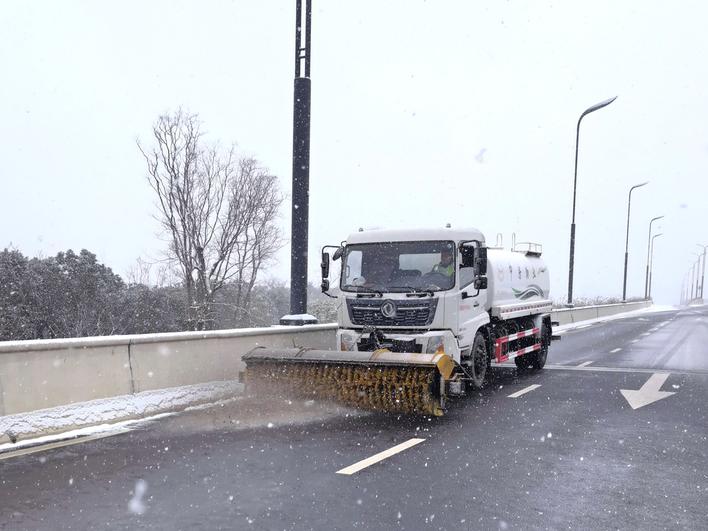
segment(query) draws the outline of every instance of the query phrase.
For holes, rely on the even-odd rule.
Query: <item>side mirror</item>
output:
[[[335,261],[336,261],[341,258],[343,254],[345,249],[344,246],[339,246],[341,247],[337,248],[333,255],[332,259]]]
[[[487,247],[478,247],[474,265],[476,269],[476,274],[479,276],[483,276],[487,274]],[[485,286],[486,289],[486,283]]]
[[[329,276],[330,257],[328,252],[322,252],[321,267],[321,275],[323,280],[327,279]]]
[[[488,281],[487,277],[482,276],[478,277],[474,280],[474,289],[478,290],[487,289],[488,285]]]
[[[321,285],[321,290],[324,294],[325,293],[329,290],[330,286],[329,280],[327,279],[323,279]]]
[[[460,250],[462,259],[461,260],[461,267],[475,267],[475,248],[470,245],[461,245]]]

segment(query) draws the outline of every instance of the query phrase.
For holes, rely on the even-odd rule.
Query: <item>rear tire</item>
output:
[[[487,374],[487,369],[489,365],[489,359],[485,337],[481,333],[477,333],[474,340],[470,355],[470,366],[468,364],[471,387],[475,389],[481,389],[485,382]]]
[[[541,349],[534,354],[531,360],[531,364],[535,370],[541,370],[545,366],[547,358],[549,345],[550,345],[551,335],[550,329],[544,321],[541,330]]]
[[[523,371],[527,370],[528,368],[532,366],[532,361],[528,358],[532,355],[528,354],[526,355],[518,356],[513,359],[518,370]]]

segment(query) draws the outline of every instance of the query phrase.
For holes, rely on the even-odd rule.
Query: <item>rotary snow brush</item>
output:
[[[441,351],[431,354],[397,353],[384,349],[368,352],[329,351],[308,349],[269,349],[259,346],[242,357],[246,365],[246,393],[257,395],[271,394],[304,399],[332,400],[348,406],[384,412],[443,415],[445,381],[451,378],[456,365],[451,357]]]

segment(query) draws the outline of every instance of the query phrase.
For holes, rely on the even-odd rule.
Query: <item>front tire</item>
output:
[[[475,389],[481,389],[485,383],[489,362],[486,341],[482,333],[477,333],[475,337],[470,355],[471,358],[469,368],[470,384]]]

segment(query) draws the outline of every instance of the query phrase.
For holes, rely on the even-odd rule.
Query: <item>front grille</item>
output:
[[[403,300],[390,301],[396,305],[396,316],[389,318],[384,316],[381,312],[381,305],[387,300],[373,300],[347,299],[347,306],[350,319],[354,325],[365,326],[387,327],[391,326],[398,327],[417,327],[430,325],[433,320],[437,306],[438,298],[423,300],[418,299],[409,301]]]

